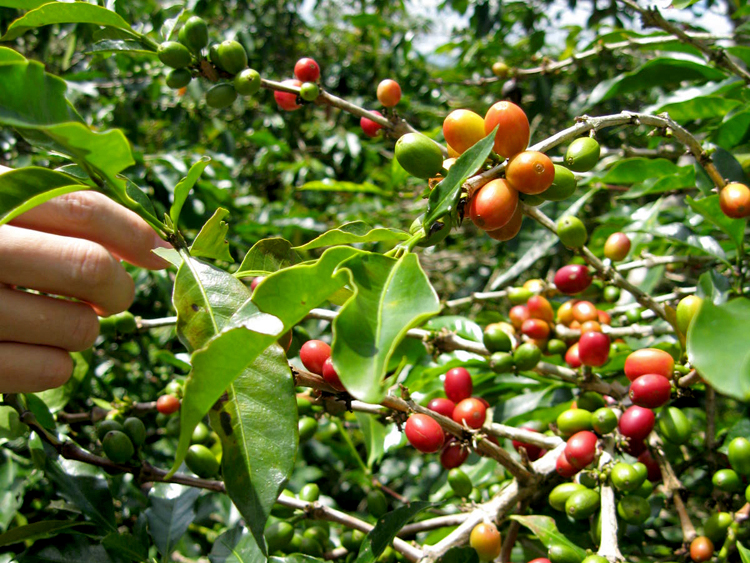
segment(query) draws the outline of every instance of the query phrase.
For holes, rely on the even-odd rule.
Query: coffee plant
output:
[[[443,2],[434,16],[414,15],[403,3],[322,1],[301,7],[279,2],[64,2],[0,0],[0,163],[0,225],[23,226],[24,213],[54,198],[86,190],[102,194],[140,216],[160,239],[154,252],[171,266],[158,272],[127,265],[136,287],[134,303],[99,318],[99,336],[88,350],[71,352],[74,368],[64,384],[36,393],[4,393],[0,407],[1,561],[184,561],[297,563],[305,561],[613,563],[620,561],[749,561],[750,473],[750,307],[744,239],[750,208],[749,6],[740,2],[675,0],[668,11],[631,0],[615,0],[605,8],[575,2]],[[439,19],[446,37],[435,51],[424,43]],[[6,326],[0,342],[26,342],[16,327]],[[0,275],[2,291],[27,291]]]

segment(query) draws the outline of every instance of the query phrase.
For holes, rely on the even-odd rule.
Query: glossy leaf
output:
[[[725,115],[723,121],[712,134],[712,138],[715,143],[726,149],[731,149],[745,141],[750,133],[750,111],[740,111]]]
[[[409,329],[419,325],[428,318],[440,312],[439,300],[423,271],[415,254],[409,253],[397,260],[382,255],[363,253],[347,261],[342,265],[350,274],[355,290],[354,295],[342,308],[333,323],[332,359],[343,385],[355,397],[366,402],[377,403],[381,401],[385,392],[383,381],[392,354]]]
[[[423,223],[424,231],[428,232],[434,222],[447,215],[455,215],[461,194],[461,188],[464,182],[481,168],[492,151],[496,128],[491,133],[463,153],[450,168],[445,178],[430,192],[427,209]]]
[[[69,520],[43,520],[38,522],[16,527],[0,535],[0,547],[2,547],[16,543],[45,538],[53,537],[57,535],[68,531],[74,528],[90,528],[93,524],[82,522],[77,522]]]
[[[710,96],[694,96],[683,101],[664,104],[655,109],[653,113],[668,113],[671,118],[679,123],[705,119],[723,118],[727,113],[742,103],[739,101],[716,95]]]
[[[679,168],[672,162],[663,158],[653,159],[638,157],[619,160],[608,170],[603,179],[603,182],[613,184],[632,184],[656,177],[660,178],[669,175],[675,174],[679,172]]]
[[[199,489],[173,484],[164,484],[158,483],[153,486],[149,495],[150,507],[145,511],[149,525],[149,532],[159,552],[164,556],[168,556],[195,518],[195,503],[200,493]]]
[[[4,36],[0,37],[0,41],[10,41],[19,37],[29,30],[48,25],[66,23],[84,23],[117,28],[125,31],[134,36],[139,36],[123,18],[115,12],[102,7],[81,2],[72,3],[50,2],[28,12],[13,22],[8,28]]]
[[[265,563],[266,559],[258,547],[256,542],[252,535],[242,526],[238,525],[230,529],[223,533],[216,539],[208,556],[210,563]],[[282,560],[278,558],[271,558],[271,560],[276,559]]]
[[[99,41],[87,48],[86,54],[103,53],[129,52],[141,54],[156,55],[156,51],[145,46],[140,41],[123,39],[108,39]]]
[[[14,559],[14,563],[64,563],[71,562],[94,563],[121,563],[121,559],[113,559],[108,553],[99,540],[80,535],[72,534],[63,543],[56,538],[45,541],[38,540],[27,550]]]
[[[441,563],[478,563],[479,561],[476,550],[468,546],[461,547],[451,547],[438,561]]]
[[[235,262],[229,251],[229,244],[226,238],[229,226],[223,219],[230,214],[225,208],[219,208],[204,225],[196,237],[190,249],[191,255],[197,258],[202,258]]]
[[[356,418],[364,437],[364,443],[367,453],[367,466],[370,469],[381,460],[385,452],[384,447],[384,443],[387,432],[387,428],[380,422],[376,416],[370,414],[355,412]]]
[[[211,159],[207,157],[203,157],[191,166],[186,177],[182,178],[174,188],[173,201],[169,211],[172,222],[176,227],[179,223],[179,218],[184,204],[191,190],[200,177],[206,167]]]
[[[482,342],[483,338],[483,331],[481,326],[465,317],[456,315],[441,315],[441,316],[431,319],[426,323],[426,328],[437,331],[443,329],[447,329],[459,336],[463,338],[477,342]]]
[[[575,551],[581,560],[586,556],[586,552],[568,539],[561,533],[558,530],[554,519],[547,516],[535,516],[537,515],[526,516],[510,515],[511,519],[517,521],[522,525],[527,528],[548,548],[553,544],[563,544]]]
[[[702,377],[719,392],[741,401],[750,401],[750,350],[747,345],[747,335],[750,330],[750,299],[738,298],[721,305],[716,305],[707,300],[704,301],[697,315],[693,318],[687,336],[687,347],[688,359]]]
[[[308,182],[296,188],[296,190],[305,191],[320,191],[343,192],[353,192],[370,193],[378,195],[388,195],[383,190],[370,183],[358,183],[342,181],[336,181],[329,179]]]
[[[726,216],[722,211],[719,204],[719,194],[695,200],[688,196],[684,199],[692,209],[729,236],[738,249],[742,248],[746,221],[739,219],[733,219]]]
[[[328,231],[305,244],[293,248],[300,251],[329,246],[342,245],[358,243],[393,241],[402,241],[408,239],[409,235],[403,231],[395,229],[383,228],[372,228],[363,221],[353,221],[335,229]]]
[[[428,508],[436,506],[437,504],[423,501],[416,501],[407,506],[400,507],[379,518],[375,526],[367,535],[363,541],[355,563],[373,563],[393,540],[400,529],[419,513]]]
[[[738,541],[736,545],[741,558],[742,563],[750,563],[750,549],[749,549],[745,547]]]
[[[293,469],[298,440],[297,410],[293,380],[286,357],[280,346],[273,346],[261,354],[227,389],[227,400],[210,412],[212,426],[218,433],[222,443],[222,472],[228,494],[243,516],[258,544],[264,546],[263,531],[271,509]],[[221,363],[215,357],[212,366],[216,369],[222,369]]]
[[[680,167],[675,173],[662,176],[651,177],[640,183],[633,184],[630,189],[617,197],[621,200],[634,199],[647,195],[669,192],[685,189],[694,189],[696,182],[696,175],[694,167],[690,166]]]
[[[148,547],[132,534],[128,533],[110,533],[102,539],[102,544],[108,552],[114,556],[125,558],[127,560],[140,563],[147,560],[148,556]]]
[[[13,62],[25,62],[26,58],[21,54],[14,50],[9,48],[0,46],[0,63]],[[0,5],[2,5],[2,0],[0,0]]]
[[[245,256],[238,270],[234,275],[239,278],[269,274],[297,263],[299,259],[290,242],[282,238],[271,238],[267,239],[263,239],[254,244]]]

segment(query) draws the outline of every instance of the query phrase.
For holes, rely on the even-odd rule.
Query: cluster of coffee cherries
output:
[[[384,108],[393,108],[399,103],[402,94],[400,85],[394,79],[384,79],[378,85],[376,93],[378,100]],[[363,116],[360,120],[360,126],[365,135],[372,138],[378,136],[382,126],[376,122]],[[383,116],[383,112],[376,110],[369,110],[375,115]]]
[[[283,80],[281,84],[292,87],[299,88],[299,94],[277,90],[274,91],[274,98],[279,108],[286,111],[294,111],[300,109],[304,102],[313,102],[320,96],[320,89],[319,82],[321,73],[319,64],[313,58],[305,57],[297,61],[294,67],[294,74],[295,78]]]
[[[299,354],[302,364],[312,373],[322,376],[325,381],[333,388],[337,391],[342,392],[346,390],[341,381],[338,374],[333,365],[331,357],[331,349],[328,344],[320,340],[309,340],[301,346]]]

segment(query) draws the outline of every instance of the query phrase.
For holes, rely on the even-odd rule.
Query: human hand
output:
[[[155,247],[170,247],[136,214],[97,192],[81,191],[57,197],[23,214],[0,228],[0,393],[35,392],[59,386],[66,382],[73,370],[73,361],[67,352],[85,350],[93,344],[99,332],[98,315],[107,316],[126,310],[134,299],[134,283],[119,260],[124,260],[134,265],[151,269],[164,269],[168,264],[150,251]],[[31,293],[20,288],[73,299],[64,299]],[[8,170],[0,166],[0,174]]]

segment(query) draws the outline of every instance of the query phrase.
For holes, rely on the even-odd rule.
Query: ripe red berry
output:
[[[593,461],[596,455],[596,449],[598,438],[593,432],[587,431],[580,431],[570,437],[567,441],[566,446],[564,451],[566,458],[570,464],[578,469],[582,469]]]
[[[297,94],[275,90],[274,93],[274,98],[279,108],[288,111],[294,111],[300,108],[301,106],[297,104]],[[300,87],[302,83],[299,80],[289,79],[281,82],[283,85],[296,87]]]
[[[486,135],[490,134],[498,126],[494,144],[494,151],[504,158],[509,158],[525,150],[530,138],[530,126],[525,112],[518,106],[508,101],[502,101],[494,104],[488,111],[484,121]]]
[[[582,265],[566,265],[557,271],[554,278],[554,282],[557,289],[563,293],[571,295],[582,292],[590,286],[592,279],[586,267]]]
[[[428,403],[427,408],[436,412],[442,415],[452,419],[453,410],[455,409],[455,403],[449,399],[445,398],[435,398]]]
[[[251,282],[250,286],[251,290],[254,290],[264,279],[263,275],[258,277],[255,277]]]
[[[569,478],[576,474],[579,470],[575,467],[568,461],[564,451],[563,451],[558,458],[556,462],[556,472],[561,476],[565,478]]]
[[[646,450],[638,455],[638,461],[646,466],[647,470],[647,479],[655,483],[661,480],[661,470],[658,463],[652,455],[650,451]]]
[[[320,68],[317,62],[311,58],[302,58],[295,63],[294,72],[296,78],[302,82],[316,82],[320,76]]]
[[[333,365],[330,355],[325,361],[322,368],[322,375],[325,381],[332,387],[338,391],[345,391],[345,388],[341,382],[340,378]]]
[[[326,343],[319,340],[309,340],[303,344],[299,351],[300,359],[305,367],[311,372],[319,375],[323,375],[323,366],[326,361],[331,355],[331,347]]]
[[[521,330],[524,335],[535,340],[543,340],[547,339],[550,333],[550,324],[540,319],[530,318],[523,322]]]
[[[365,117],[361,117],[360,122],[360,126],[363,131],[367,136],[372,138],[377,136],[382,128],[382,126],[372,120]],[[370,113],[376,114],[382,117],[382,113],[372,109]]]
[[[715,548],[712,541],[707,536],[699,536],[692,541],[690,547],[690,555],[692,560],[696,563],[702,563],[711,559],[713,555]]]
[[[513,440],[512,443],[513,447],[518,451],[522,446],[526,451],[527,455],[530,461],[534,461],[540,458],[544,449],[538,446],[525,443],[519,441]],[[526,430],[533,432],[539,432],[536,429],[528,427],[520,427]]]
[[[554,312],[550,303],[546,298],[540,295],[534,295],[527,300],[527,305],[530,317],[539,319],[552,323],[554,320]]]
[[[524,321],[530,318],[528,307],[525,305],[516,305],[510,309],[509,313],[509,317],[513,326],[517,329],[520,329],[522,326]]]
[[[439,450],[442,446],[444,442],[444,432],[442,428],[435,420],[428,416],[423,414],[412,414],[408,419],[405,425],[405,433],[408,440],[415,448],[425,453],[433,453]]]
[[[603,366],[607,361],[609,356],[610,346],[610,340],[608,336],[600,332],[586,332],[579,338],[578,347],[579,357],[582,364],[588,366]]]
[[[170,415],[178,411],[180,407],[180,400],[175,396],[170,394],[166,394],[159,397],[156,402],[156,406],[159,413],[166,415]]]
[[[443,449],[440,456],[441,465],[446,469],[451,469],[458,467],[464,463],[470,453],[468,448],[455,441],[450,441]]]
[[[642,375],[649,374],[659,374],[671,380],[674,368],[674,360],[668,352],[653,348],[645,348],[633,352],[627,356],[624,367],[625,374],[631,382]]]
[[[455,403],[459,402],[470,397],[473,389],[473,383],[470,373],[464,367],[458,367],[450,370],[446,373],[444,381],[444,387],[446,395],[449,399]]]
[[[722,212],[728,217],[738,219],[744,218],[750,216],[750,188],[743,184],[734,182],[726,185],[719,193],[719,201]]]
[[[634,457],[640,456],[646,449],[646,445],[644,440],[639,440],[629,439],[625,448],[624,452]]]
[[[613,261],[619,261],[624,259],[628,255],[631,246],[631,242],[628,236],[625,233],[617,232],[610,235],[604,245],[604,253],[605,257]]]
[[[631,400],[635,405],[651,409],[661,407],[669,401],[671,393],[671,385],[669,380],[663,376],[658,374],[644,374],[633,381],[630,386],[629,395]]]
[[[579,367],[582,365],[579,354],[579,345],[577,341],[568,349],[565,355],[565,360],[568,365],[574,369]]]
[[[643,441],[648,435],[654,427],[655,419],[654,413],[649,409],[634,405],[626,410],[621,416],[619,422],[619,429],[621,434],[631,439],[631,441]]]
[[[459,424],[464,425],[464,423],[470,428],[477,429],[482,427],[486,418],[486,406],[482,401],[476,398],[468,398],[459,402],[456,406],[453,413],[453,420]]]
[[[389,79],[385,79],[378,84],[377,91],[377,97],[381,104],[386,107],[392,107],[398,104],[401,98],[401,89],[399,84],[395,80]]]

